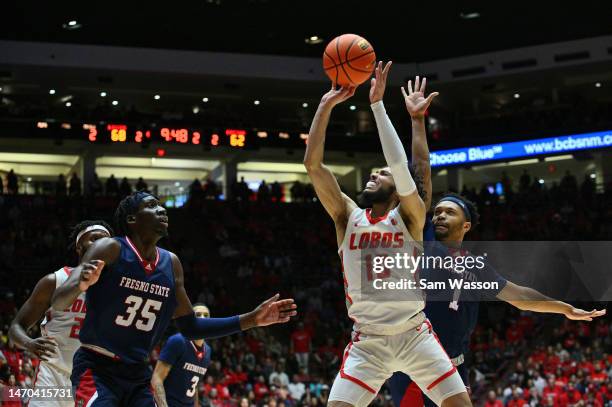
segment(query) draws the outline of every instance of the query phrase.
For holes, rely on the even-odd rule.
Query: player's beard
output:
[[[373,191],[364,190],[358,197],[358,204],[363,208],[368,208],[373,206],[374,204],[388,202],[392,195],[394,191],[392,188],[387,189],[383,188],[378,189]]]

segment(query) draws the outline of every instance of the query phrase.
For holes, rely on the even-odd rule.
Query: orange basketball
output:
[[[333,39],[327,46],[324,52],[323,59],[323,67],[327,75],[332,81],[341,86],[356,86],[363,83],[368,80],[371,76],[375,67],[376,57],[374,50],[370,43],[364,38],[354,34],[344,34]]]

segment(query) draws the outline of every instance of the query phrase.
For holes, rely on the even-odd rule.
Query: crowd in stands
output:
[[[277,292],[283,296],[296,298],[300,317],[287,325],[249,331],[243,334],[210,341],[213,363],[199,389],[204,406],[325,406],[332,381],[342,361],[343,350],[349,339],[351,324],[347,318],[334,227],[319,203],[304,198],[298,202],[278,205],[271,188],[265,200],[239,193],[245,184],[242,180],[235,185],[235,199],[224,201],[208,198],[217,196],[210,184],[191,185],[191,198],[183,208],[169,208],[170,237],[161,244],[178,254],[183,263],[187,290],[193,301],[206,303],[214,316],[228,316],[248,309]],[[611,370],[611,342],[603,333],[610,329],[610,319],[590,326],[568,322],[555,330],[544,322],[552,318],[522,313],[504,304],[488,303],[481,307],[480,320],[474,334],[469,362],[472,367],[472,389],[477,399],[491,398],[490,405],[519,406],[523,402],[563,407],[579,397],[588,405],[603,406],[607,401]],[[0,196],[0,374],[1,382],[31,385],[37,361],[7,342],[7,332],[10,321],[40,277],[76,260],[67,250],[70,227],[83,219],[102,218],[110,221],[120,195],[92,197],[68,194],[48,195],[16,195],[10,192]],[[478,203],[482,214],[481,223],[470,238],[483,240],[608,239],[612,236],[612,193],[596,194],[589,183],[579,185],[570,175],[558,186],[547,189],[525,175],[513,190],[508,179],[504,197],[494,196],[487,188],[462,191]],[[390,406],[389,390],[384,387],[373,405]],[[159,346],[150,358],[153,364],[159,353]],[[140,186],[146,190],[146,182],[141,179]]]

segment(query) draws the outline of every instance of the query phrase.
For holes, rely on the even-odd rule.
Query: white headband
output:
[[[75,245],[78,245],[79,240],[87,233],[91,231],[97,230],[104,231],[110,236],[111,234],[108,230],[108,229],[101,225],[91,225],[86,228],[79,233],[76,238]]]

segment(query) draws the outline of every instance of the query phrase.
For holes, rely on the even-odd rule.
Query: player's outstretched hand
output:
[[[407,84],[408,93],[403,86],[401,89],[405,102],[406,108],[412,119],[422,119],[434,98],[440,94],[437,92],[433,92],[426,97],[425,98],[426,82],[426,78],[423,78],[421,83],[419,76],[416,76],[414,89],[413,91],[411,79]]]
[[[386,86],[387,78],[390,68],[392,64],[392,61],[387,62],[383,69],[383,62],[380,60],[375,69],[375,77],[371,79],[371,86],[369,94],[370,102],[372,104],[382,100],[383,98]]]
[[[276,294],[258,306],[253,312],[255,321],[255,325],[260,327],[280,323],[285,323],[289,321],[291,317],[297,315],[297,305],[295,304],[293,299],[288,299],[278,300],[280,295]]]
[[[48,360],[56,355],[58,351],[58,347],[57,343],[53,337],[49,336],[41,336],[26,343],[26,349],[31,353],[35,355],[40,359],[44,361],[48,361]]]
[[[598,310],[594,309],[591,311],[587,311],[577,308],[572,308],[564,315],[569,319],[573,320],[592,321],[594,318],[602,316],[606,314],[606,310]]]
[[[97,282],[100,276],[102,269],[106,263],[101,260],[92,260],[88,263],[83,264],[81,271],[79,283],[79,289],[82,291],[86,291],[89,287]]]
[[[336,105],[348,99],[354,95],[356,87],[341,87],[337,89],[336,88],[335,84],[332,84],[331,90],[324,94],[319,105],[323,106],[327,106],[332,108]]]

